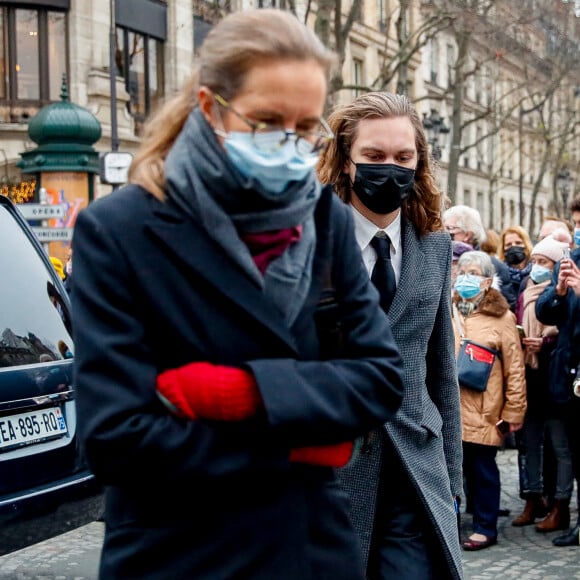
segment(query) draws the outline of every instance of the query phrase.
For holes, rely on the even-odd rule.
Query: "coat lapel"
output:
[[[421,274],[424,270],[424,261],[426,257],[422,249],[422,244],[417,236],[413,226],[405,219],[402,240],[402,267],[399,282],[394,299],[389,310],[389,318],[393,326],[404,313],[409,301],[408,297],[415,293],[420,281]]]
[[[231,259],[224,252],[221,247],[204,232],[199,225],[188,219],[184,219],[182,215],[173,209],[170,204],[164,204],[163,208],[154,210],[156,215],[144,225],[162,244],[179,259],[184,268],[191,269],[206,280],[220,293],[243,309],[296,352],[296,343],[281,314],[270,301],[265,299],[262,288],[254,281]]]

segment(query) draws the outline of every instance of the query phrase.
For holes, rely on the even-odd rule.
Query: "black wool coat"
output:
[[[172,203],[162,203],[137,186],[129,186],[91,204],[78,218],[73,239],[75,280],[72,299],[79,431],[90,465],[106,489],[106,532],[101,564],[102,579],[298,579],[354,580],[364,575],[357,540],[348,516],[348,499],[337,483],[333,469],[289,463],[290,448],[338,443],[358,437],[389,420],[400,406],[402,390],[399,353],[359,255],[349,209],[325,188],[316,211],[317,240],[310,292],[295,323],[289,328],[278,310],[197,222],[184,216]],[[235,423],[180,419],[170,414],[157,399],[155,388],[158,373],[196,360],[246,368],[254,374],[265,408],[265,415]],[[332,360],[321,360],[314,316],[330,263],[344,340]]]

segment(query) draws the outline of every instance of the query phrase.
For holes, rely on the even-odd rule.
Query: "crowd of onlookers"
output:
[[[579,479],[579,432],[580,392],[573,384],[580,361],[580,270],[580,250],[574,250],[580,243],[580,197],[570,204],[572,223],[558,217],[547,217],[534,235],[517,225],[507,227],[500,233],[484,229],[479,211],[464,205],[451,206],[444,214],[445,225],[453,240],[453,319],[456,336],[456,350],[459,355],[465,341],[473,341],[494,367],[481,391],[468,386],[458,362],[463,430],[464,478],[467,511],[473,514],[473,526],[481,543],[494,536],[499,512],[500,480],[495,458],[498,447],[510,443],[518,449],[520,496],[524,502],[522,512],[511,521],[514,526],[534,525],[538,532],[566,531],[552,540],[555,546],[579,545],[579,520],[570,529],[570,506],[575,480]]]

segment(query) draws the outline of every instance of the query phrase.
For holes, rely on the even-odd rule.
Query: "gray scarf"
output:
[[[306,181],[291,184],[283,194],[272,197],[260,190],[252,180],[244,178],[230,161],[212,129],[197,107],[190,115],[167,156],[165,164],[168,197],[192,219],[203,226],[209,236],[221,245],[246,274],[280,310],[289,325],[295,320],[305,300],[310,286],[316,237],[313,213],[322,189],[313,171]],[[239,234],[273,231],[303,225],[301,238],[270,264],[263,277],[256,266],[248,249]]]

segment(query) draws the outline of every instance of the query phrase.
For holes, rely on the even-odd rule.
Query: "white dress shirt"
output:
[[[380,229],[360,213],[351,205],[354,221],[356,239],[361,251],[364,263],[370,276],[377,259],[376,251],[371,247],[370,242],[375,235],[388,235],[391,242],[390,248],[392,265],[395,275],[396,282],[398,284],[400,277],[402,262],[401,219],[400,211],[397,216],[387,228]]]

